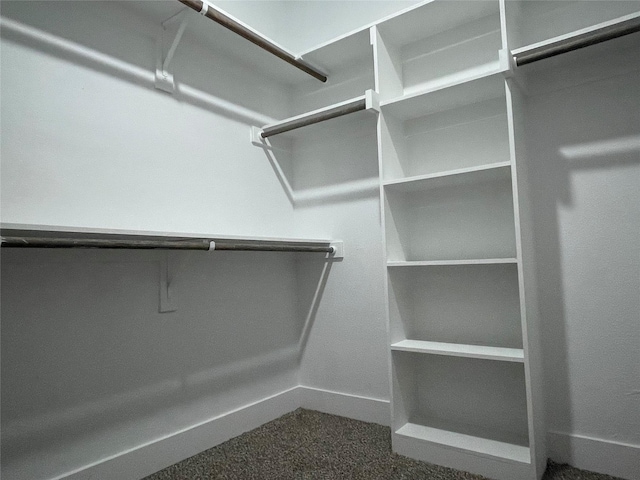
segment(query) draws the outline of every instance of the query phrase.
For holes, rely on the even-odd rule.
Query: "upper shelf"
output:
[[[568,34],[552,38],[514,50],[513,55],[518,66],[524,65],[589,46],[608,41],[634,33],[640,32],[640,12],[638,12],[572,32]]]
[[[279,242],[327,245],[332,240],[324,239],[314,239],[282,237],[223,235],[218,233],[202,232],[177,232],[96,228],[34,224],[8,223],[4,222],[0,224],[0,229],[3,235],[27,235],[37,237],[55,236],[60,237],[72,237],[91,238],[109,236],[116,238],[125,238],[129,237],[146,238],[154,237],[168,239],[191,238],[205,238],[217,241],[258,242],[268,242],[275,243]]]
[[[365,28],[338,37],[299,54],[299,57],[308,63],[317,67],[328,73],[334,72],[340,69],[360,64],[367,61],[372,63],[372,48],[370,42],[370,36],[369,29]]]
[[[640,3],[636,1],[617,1],[603,0],[581,1],[550,0],[544,1],[505,2],[509,47],[514,53],[533,48],[542,44],[549,43],[579,35],[591,29],[623,22],[633,16],[637,17],[640,11]]]
[[[131,2],[122,2],[122,7],[137,15],[160,25],[164,21],[185,9],[190,16],[189,23],[184,36],[200,44],[212,53],[209,59],[203,58],[203,62],[211,62],[212,67],[215,63],[215,55],[220,54],[273,79],[286,84],[298,84],[312,79],[309,75],[280,59],[266,52],[256,45],[241,37],[237,34],[189,9],[177,1],[135,1]],[[260,37],[284,51],[289,50],[222,10],[221,11],[226,15],[253,32]],[[293,57],[297,57],[294,52],[289,52]]]
[[[455,108],[505,96],[505,86],[503,73],[504,69],[499,68],[494,71],[475,78],[466,78],[460,82],[430,90],[419,92],[385,101],[381,101],[381,109],[385,114],[389,114],[401,120],[412,119]]]
[[[499,14],[499,2],[495,0],[459,1],[452,2],[448,0],[432,0],[415,6],[389,18],[381,20],[378,24],[378,28],[388,42],[395,47],[400,47],[408,45],[429,36],[436,35],[472,22],[481,18]]]

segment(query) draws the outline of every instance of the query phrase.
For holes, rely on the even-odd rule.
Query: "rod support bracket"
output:
[[[500,68],[505,78],[512,78],[515,74],[516,64],[515,59],[513,55],[510,50],[506,49],[502,49],[498,51],[499,55],[499,60]]]
[[[159,302],[159,313],[166,313],[175,312],[177,309],[171,295],[171,274],[168,254],[165,252],[162,257],[160,264]]]
[[[175,91],[175,83],[173,74],[170,70],[170,65],[177,47],[180,42],[189,20],[188,9],[186,7],[177,14],[169,18],[161,23],[157,40],[156,55],[155,88],[173,94]],[[179,22],[174,34],[171,36],[169,30],[174,30],[173,25],[177,22]]]
[[[379,95],[375,90],[369,89],[365,91],[365,105],[366,110],[375,112],[380,113],[380,106]]]
[[[257,146],[267,150],[274,150],[268,138],[263,138],[261,134],[262,134],[262,128],[255,126],[251,126],[250,133],[250,142],[255,146]]]
[[[344,242],[341,240],[337,241],[334,241],[330,242],[330,246],[334,249],[333,253],[329,253],[329,258],[334,259],[343,259],[344,257]]]

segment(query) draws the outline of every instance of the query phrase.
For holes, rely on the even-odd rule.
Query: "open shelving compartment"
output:
[[[501,477],[500,470],[507,467],[512,475],[521,467],[522,477],[511,476],[507,478],[525,478],[527,469],[531,462],[529,445],[527,403],[523,364],[515,362],[394,351],[392,357],[394,399],[393,442],[395,451],[428,461],[436,459],[438,464],[451,465],[464,469],[467,462],[473,463],[472,471],[481,471],[488,476]],[[421,444],[430,448],[420,448]]]
[[[390,262],[417,262],[477,260],[495,259],[499,261],[516,258],[513,200],[505,85],[503,75],[498,73],[431,92],[387,103],[381,106],[382,115],[379,125],[387,246],[387,257]]]
[[[385,205],[387,257],[391,262],[451,261],[485,259],[512,259],[516,257],[515,229],[510,167],[506,166],[466,175],[442,177],[436,182],[425,181],[390,185],[385,186]]]
[[[519,362],[524,361],[517,263],[498,263],[496,264],[417,266],[392,267],[388,268],[391,350],[420,352],[463,357],[492,359]]]
[[[501,31],[500,0],[456,1],[434,0],[409,9],[402,14],[381,22],[376,29],[374,43],[378,77],[378,88],[384,101],[457,83],[460,78],[468,78],[485,75],[500,70],[499,51],[503,48]]]
[[[470,173],[507,165],[510,161],[504,77],[500,72],[425,94],[421,94],[382,104],[381,109],[384,115],[380,125],[380,138],[382,153],[384,157],[382,177],[385,183],[407,182],[452,174]]]

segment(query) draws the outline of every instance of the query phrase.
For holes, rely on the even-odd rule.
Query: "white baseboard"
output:
[[[548,436],[548,454],[551,459],[560,463],[567,463],[578,468],[615,476],[631,480],[636,480],[640,478],[640,445],[632,445],[567,433],[549,431]]]
[[[164,438],[140,446],[58,477],[51,480],[85,480],[91,478],[98,478],[102,480],[137,480],[201,452],[295,410],[300,407],[389,426],[390,417],[389,401],[358,396],[309,387],[298,386],[227,413]]]
[[[108,480],[137,480],[226,441],[247,431],[251,430],[294,410],[300,406],[298,386],[235,410],[169,436],[133,449],[54,479],[77,480],[95,479]]]
[[[363,421],[375,423],[386,426],[390,426],[390,401],[348,394],[305,386],[299,386],[299,395],[301,403],[301,407],[308,409],[341,416]]]

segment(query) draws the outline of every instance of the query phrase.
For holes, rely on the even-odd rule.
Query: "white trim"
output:
[[[299,390],[300,406],[307,409],[314,410],[326,413],[378,424],[386,426],[390,426],[390,401],[388,400],[374,398],[355,395],[300,385]]]
[[[610,475],[631,480],[636,479],[640,468],[640,445],[628,444],[563,432],[549,431],[547,437],[548,443],[547,448],[549,457],[556,462],[567,463],[577,468]]]
[[[50,480],[84,480],[88,478],[98,478],[102,480],[137,480],[222,443],[245,432],[249,431],[292,411],[299,407],[298,386],[287,390],[219,416],[166,437],[151,442],[56,477]]]
[[[297,386],[170,435],[122,452],[102,460],[55,477],[49,480],[84,480],[88,478],[99,478],[103,480],[137,480],[222,443],[245,432],[249,431],[295,410],[300,407],[355,419],[389,426],[390,416],[389,401],[302,386]]]

